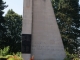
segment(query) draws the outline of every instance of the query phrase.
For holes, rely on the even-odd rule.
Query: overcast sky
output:
[[[6,15],[6,12],[10,9],[12,9],[17,13],[21,15],[23,14],[23,0],[2,0],[7,3],[5,4],[9,6],[4,10],[4,11]],[[80,5],[80,2],[79,3]]]
[[[4,10],[5,14],[6,14],[9,9],[12,9],[17,13],[21,15],[23,14],[23,0],[2,0],[7,3],[5,4],[9,6]]]

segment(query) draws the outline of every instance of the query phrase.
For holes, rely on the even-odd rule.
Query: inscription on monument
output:
[[[31,34],[22,34],[22,53],[31,53]]]

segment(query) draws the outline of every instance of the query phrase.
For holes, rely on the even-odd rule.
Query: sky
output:
[[[7,3],[5,4],[9,6],[5,9],[4,10],[5,13],[3,14],[5,15],[9,9],[14,9],[12,10],[21,15],[23,14],[23,0],[2,0]]]
[[[23,15],[23,0],[2,0],[7,3],[5,4],[9,6],[3,11],[5,12],[4,15],[6,14],[9,9],[14,9],[12,10],[21,15]],[[79,3],[80,5],[80,0]]]

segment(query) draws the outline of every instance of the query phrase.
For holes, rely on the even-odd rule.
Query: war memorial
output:
[[[53,8],[52,7],[51,0],[24,0],[23,5],[24,3],[23,8],[23,13],[22,28],[22,56],[24,60],[30,60],[31,56],[34,56],[34,60],[64,60],[65,56],[65,53],[63,44],[60,33],[56,20],[56,19]]]

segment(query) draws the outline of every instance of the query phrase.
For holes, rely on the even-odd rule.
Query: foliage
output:
[[[80,25],[80,22],[78,12],[79,12],[78,9],[78,0],[52,0],[52,6],[53,6],[56,17],[56,18],[60,31],[64,46],[66,50],[67,51],[72,54],[75,53],[75,50],[76,52],[79,45],[78,40],[77,42],[77,38],[80,36],[80,32],[78,28],[80,27],[79,23]]]
[[[10,46],[10,48],[9,52],[15,52],[16,54],[17,51],[21,51],[21,36],[22,22],[22,16],[17,14],[18,13],[15,13],[12,9],[8,11],[6,15],[3,17],[3,15],[4,11],[3,13],[4,8],[8,7],[4,4],[6,3],[1,0],[0,1],[0,48],[2,49],[7,46]]]
[[[0,0],[0,48],[2,48],[1,43],[1,41],[3,41],[5,37],[5,31],[6,33],[5,24],[4,26],[5,21],[3,16],[4,12],[3,11],[7,6],[6,7],[5,2],[2,1],[4,0]]]
[[[21,57],[21,52],[16,52],[18,53],[13,53],[13,55],[15,55]]]
[[[63,60],[76,60],[74,59],[78,60],[79,59],[77,54],[71,54],[68,52],[66,52],[66,58]]]
[[[12,53],[14,54],[9,53],[9,46],[5,47],[4,49],[0,49],[0,58],[4,58],[8,60],[22,60],[21,53],[22,52]]]
[[[10,56],[9,56],[7,60],[22,60],[22,58],[18,56],[14,55]]]
[[[21,36],[22,22],[22,16],[17,14],[18,13],[15,13],[12,9],[10,10],[9,10],[5,16],[6,23],[5,24],[7,30],[6,33],[6,37],[5,41],[2,42],[2,44],[4,44],[6,46],[10,46],[10,52],[16,52],[14,53],[21,51]]]
[[[23,60],[22,57],[20,57],[16,55],[8,55],[0,57],[1,58],[6,58],[8,60]]]
[[[9,50],[9,46],[5,47],[4,49],[0,49],[0,56],[6,56],[8,54]]]

